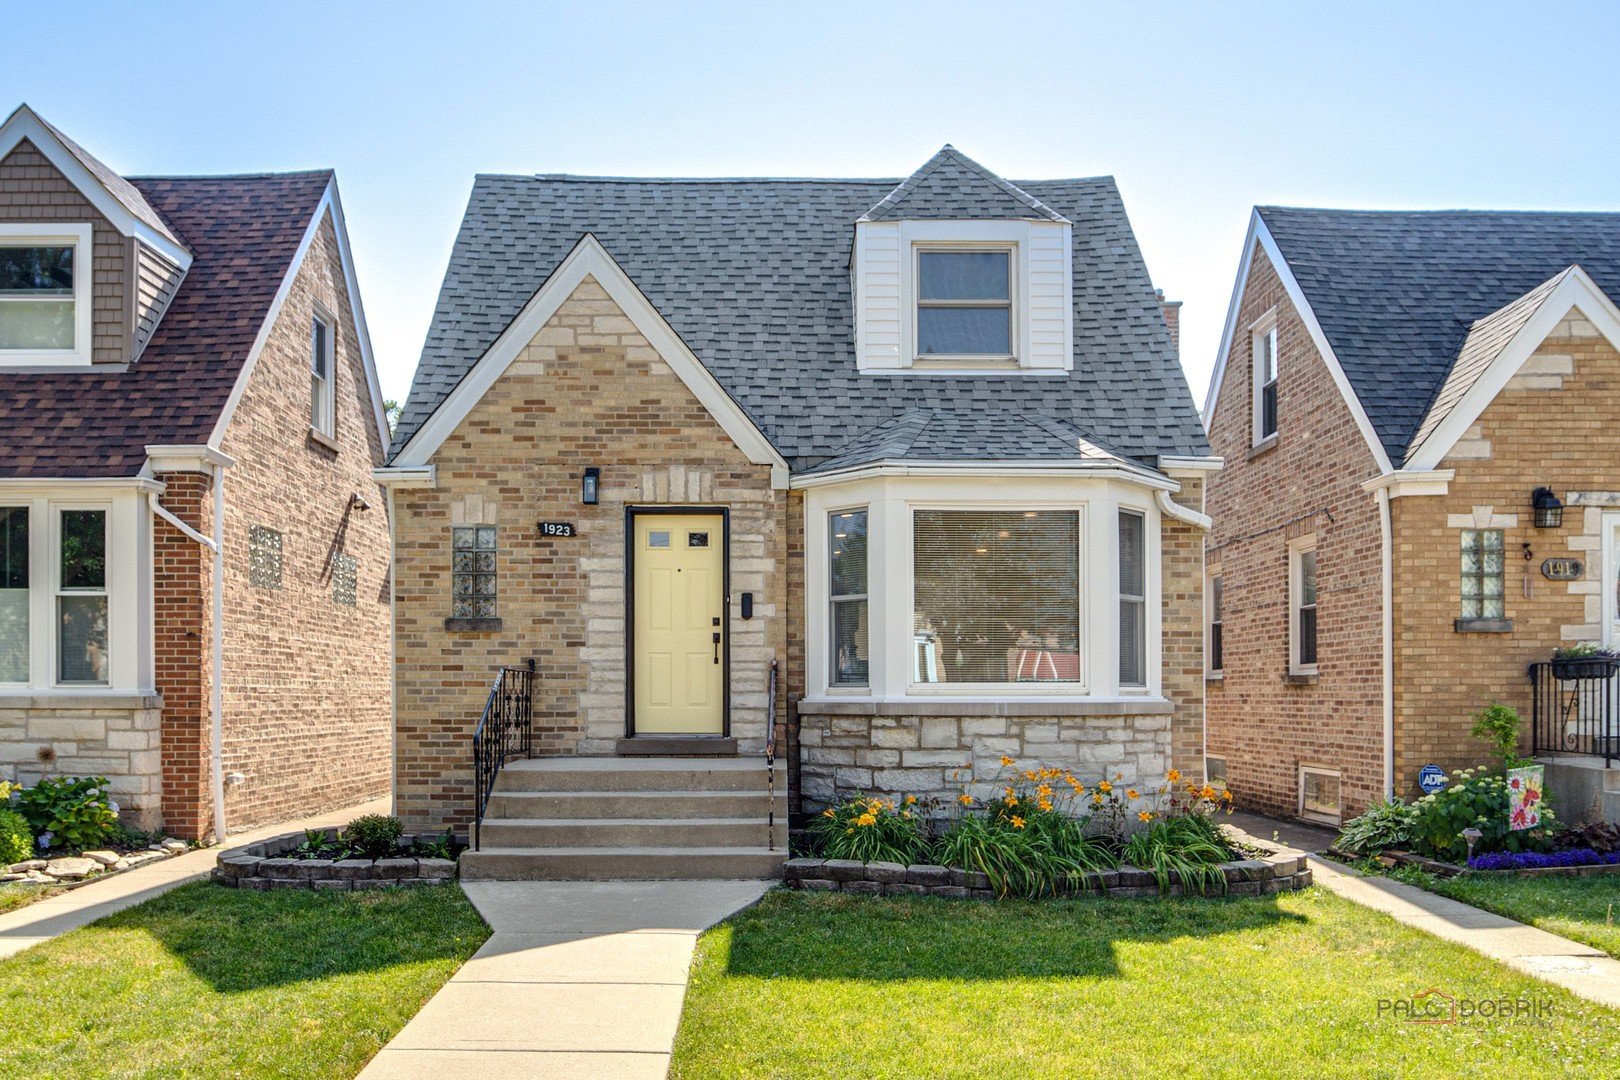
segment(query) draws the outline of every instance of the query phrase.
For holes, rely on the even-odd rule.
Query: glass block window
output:
[[[496,618],[496,588],[497,554],[496,530],[494,526],[453,526],[452,579],[452,618]]]
[[[357,560],[354,556],[338,553],[333,556],[332,579],[334,603],[351,607],[356,605],[357,583]]]
[[[1504,532],[1499,529],[1463,529],[1461,534],[1460,578],[1461,592],[1461,617],[1465,619],[1504,619]]]
[[[264,526],[254,525],[249,530],[250,584],[255,587],[278,590],[282,585],[283,537],[279,531]]]

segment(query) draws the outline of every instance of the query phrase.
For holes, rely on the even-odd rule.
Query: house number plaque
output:
[[[1568,581],[1579,580],[1584,575],[1584,566],[1581,560],[1573,558],[1550,558],[1543,561],[1541,571],[1545,578],[1556,581]]]
[[[575,524],[571,522],[539,521],[538,525],[539,535],[543,537],[573,537],[577,535]]]

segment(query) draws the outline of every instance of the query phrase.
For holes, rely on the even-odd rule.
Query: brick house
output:
[[[387,790],[389,772],[388,535],[385,501],[371,476],[386,447],[386,429],[334,177],[328,172],[209,177],[122,178],[24,106],[0,126],[0,778],[29,781],[41,775],[106,775],[127,822],[189,838],[357,801]]]
[[[947,147],[906,180],[642,179],[559,176],[478,177],[386,469],[395,523],[396,805],[412,828],[467,823],[475,794],[468,743],[498,667],[536,661],[532,749],[571,792],[592,784],[582,759],[624,763],[664,785],[696,782],[690,760],[759,762],[773,707],[785,737],[793,805],[810,811],[855,792],[950,796],[958,771],[987,782],[1004,754],[1150,781],[1172,765],[1202,773],[1202,491],[1210,460],[1160,305],[1111,178],[1009,183]],[[500,846],[538,852],[569,842],[517,794],[545,794],[543,778],[491,805],[528,822]],[[659,835],[660,821],[636,821],[635,836]],[[773,661],[781,668],[777,700],[768,695]]]
[[[1611,819],[1620,808],[1611,679],[1577,682],[1547,676],[1553,649],[1585,641],[1618,645],[1616,600],[1620,531],[1620,447],[1611,418],[1620,414],[1620,214],[1361,212],[1261,207],[1253,214],[1204,417],[1211,445],[1226,466],[1209,484],[1208,762],[1247,806],[1336,823],[1384,796],[1414,796],[1425,764],[1446,771],[1486,763],[1488,749],[1469,735],[1473,714],[1493,700],[1513,706],[1536,729],[1523,747],[1550,762],[1549,788],[1568,816],[1585,817],[1605,798]]]

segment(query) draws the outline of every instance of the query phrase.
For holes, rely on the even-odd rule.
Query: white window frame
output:
[[[1294,675],[1316,675],[1319,669],[1321,637],[1320,607],[1321,589],[1321,569],[1316,536],[1312,534],[1291,540],[1288,545],[1288,599],[1289,611],[1288,672]],[[1316,660],[1308,664],[1300,662],[1301,603],[1303,594],[1302,555],[1308,552],[1315,555],[1316,603],[1311,606],[1317,614],[1316,631]]]
[[[1020,367],[1022,310],[1019,303],[1019,245],[1015,242],[973,242],[919,241],[911,245],[911,261],[910,320],[911,366],[915,368],[966,369],[1002,368],[1012,370]],[[1005,254],[1008,262],[1008,296],[1005,303],[1008,313],[1009,352],[1005,354],[922,354],[917,351],[920,343],[920,311],[923,307],[938,308],[985,308],[1002,306],[1002,302],[989,300],[925,301],[921,296],[921,258],[928,253],[985,254]]]
[[[1151,487],[1112,470],[1107,476],[922,476],[885,470],[869,476],[805,485],[804,539],[806,570],[805,639],[809,700],[922,701],[1162,701],[1161,520]],[[915,684],[913,659],[915,599],[913,513],[917,510],[1059,510],[1080,512],[1080,683]],[[832,682],[828,515],[864,505],[868,511],[868,580],[869,686],[838,686]],[[1118,686],[1118,622],[1116,514],[1123,507],[1145,515],[1147,686]]]
[[[1251,378],[1252,394],[1251,445],[1257,447],[1266,444],[1277,436],[1280,426],[1280,398],[1274,408],[1275,427],[1269,432],[1264,431],[1264,392],[1267,387],[1276,387],[1280,380],[1280,356],[1278,350],[1278,326],[1275,312],[1269,312],[1251,327]],[[1269,345],[1273,376],[1268,382],[1262,382],[1263,373],[1262,345]]]
[[[0,349],[0,367],[66,367],[89,366],[93,359],[93,306],[94,262],[93,227],[89,224],[37,223],[0,223],[0,247],[70,246],[74,248],[74,282],[73,293],[75,334],[73,348],[50,350]],[[9,302],[0,298],[0,305]]]
[[[49,590],[51,666],[50,674],[53,686],[63,689],[89,688],[100,689],[113,685],[112,656],[117,629],[113,621],[111,580],[113,533],[113,507],[109,502],[88,501],[84,502],[56,502],[51,505],[48,528],[50,543]],[[66,680],[62,677],[61,612],[63,599],[82,597],[106,599],[108,628],[107,659],[108,677],[104,680]],[[62,576],[63,517],[67,513],[78,511],[103,513],[103,548],[104,556],[103,583],[100,588],[65,588]]]
[[[826,674],[827,684],[840,690],[867,691],[872,684],[872,660],[874,651],[872,613],[872,515],[870,505],[857,504],[828,509],[823,515],[827,548],[826,574],[827,652],[828,664]],[[867,541],[867,591],[863,594],[833,594],[831,585],[832,577],[831,548],[833,520],[836,516],[860,512],[866,513]],[[837,682],[835,641],[836,621],[833,616],[837,604],[864,601],[867,608],[867,639],[868,669],[866,682]]]
[[[1302,763],[1299,767],[1297,781],[1297,815],[1299,819],[1337,826],[1343,823],[1343,777],[1340,769],[1325,766]],[[1338,813],[1333,815],[1305,810],[1305,777],[1308,775],[1331,777],[1336,781],[1339,787]]]
[[[313,309],[310,328],[310,347],[311,407],[310,426],[312,431],[328,439],[335,438],[336,390],[337,377],[336,364],[336,342],[337,320],[321,306],[317,305]],[[325,376],[319,391],[319,401],[316,397],[315,381],[319,378],[314,371],[315,354],[314,341],[317,322],[325,329]]]
[[[1224,677],[1224,578],[1221,569],[1206,571],[1205,584],[1205,642],[1206,676],[1215,679]],[[1215,631],[1218,625],[1221,630],[1221,664],[1216,664]],[[1214,584],[1219,580],[1222,584],[1222,602],[1218,611]]]

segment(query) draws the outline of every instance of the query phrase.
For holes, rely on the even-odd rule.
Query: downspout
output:
[[[212,676],[210,700],[211,718],[211,763],[215,837],[216,844],[223,845],[227,837],[223,772],[223,657],[224,555],[223,549],[225,508],[224,487],[225,465],[216,462],[212,464],[213,480],[213,517]]]
[[[1159,488],[1155,493],[1157,506],[1163,514],[1176,520],[1193,526],[1203,532],[1209,532],[1212,527],[1212,520],[1209,516],[1176,503],[1170,497],[1170,493]]]
[[[1207,515],[1176,503],[1164,489],[1155,491],[1155,501],[1162,514],[1168,517],[1192,526],[1207,534],[1212,530],[1212,519]],[[1207,784],[1208,737],[1207,730],[1207,692],[1201,696],[1201,716],[1202,728],[1201,743],[1203,750],[1200,773]],[[1200,539],[1199,550],[1199,596],[1203,597],[1203,591],[1207,584],[1207,570],[1205,545]],[[1204,619],[1208,607],[1200,606],[1200,622]],[[1203,666],[1207,669],[1207,652],[1208,644],[1206,639]]]
[[[1393,598],[1392,568],[1393,564],[1391,506],[1388,486],[1376,488],[1381,541],[1382,660],[1383,735],[1384,749],[1384,797],[1386,802],[1393,798],[1395,788],[1394,757]]]

